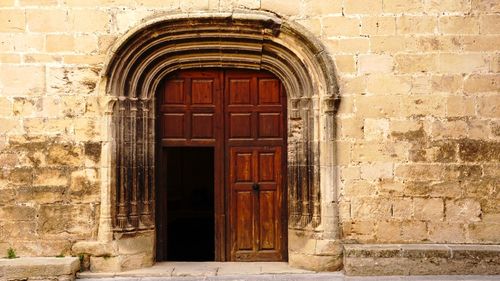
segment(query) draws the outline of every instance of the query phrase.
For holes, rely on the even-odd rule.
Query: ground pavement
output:
[[[85,281],[158,281],[162,280],[167,281],[269,281],[371,281],[473,281],[500,281],[500,275],[480,276],[451,275],[441,276],[393,276],[359,277],[345,276],[342,272],[318,273],[289,267],[287,263],[261,263],[257,262],[247,263],[235,263],[227,262],[223,263],[215,262],[162,262],[154,265],[153,267],[124,272],[110,273],[97,273],[83,272],[78,274],[78,280]]]

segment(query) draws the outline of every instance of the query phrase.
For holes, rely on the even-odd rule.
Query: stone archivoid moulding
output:
[[[130,31],[113,49],[106,68],[106,94],[112,97],[110,131],[112,142],[111,171],[109,177],[111,188],[106,193],[111,195],[109,199],[108,221],[112,221],[112,231],[116,237],[154,229],[155,147],[155,92],[162,78],[176,70],[194,68],[228,68],[268,70],[282,80],[288,96],[288,216],[289,230],[309,232],[314,239],[337,239],[338,232],[337,225],[335,174],[335,155],[334,151],[335,129],[334,117],[338,90],[335,78],[333,62],[321,44],[308,32],[296,24],[283,20],[273,14],[253,11],[237,13],[210,13],[167,15],[157,17]],[[101,228],[110,227],[102,223]]]

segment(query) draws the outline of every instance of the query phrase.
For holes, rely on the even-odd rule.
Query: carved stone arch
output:
[[[309,231],[318,237],[318,233],[327,232],[336,237],[335,185],[334,148],[335,130],[333,120],[338,90],[332,60],[322,45],[307,31],[298,25],[280,18],[273,14],[252,12],[183,14],[161,16],[148,21],[131,31],[115,45],[108,60],[106,72],[106,94],[113,97],[112,116],[113,156],[111,160],[111,206],[110,215],[114,233],[119,235],[154,229],[155,147],[155,93],[161,79],[175,70],[193,68],[226,68],[263,69],[271,72],[281,79],[288,95],[288,159],[289,229]],[[322,218],[326,218],[332,222],[322,224]]]

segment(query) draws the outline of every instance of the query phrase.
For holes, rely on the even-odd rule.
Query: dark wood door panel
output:
[[[223,110],[222,107],[222,75],[220,72],[208,71],[184,71],[178,73],[174,76],[170,77],[165,81],[161,97],[159,109],[162,117],[162,143],[165,145],[179,145],[182,140],[186,146],[193,145],[215,145],[216,141],[223,138],[223,131],[221,128]]]
[[[229,256],[231,260],[283,260],[282,226],[282,181],[281,177],[282,147],[230,147],[229,209],[230,219],[229,225],[234,226],[230,232],[230,251]]]

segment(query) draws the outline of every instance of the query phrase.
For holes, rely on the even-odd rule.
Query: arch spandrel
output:
[[[160,81],[175,70],[193,68],[239,68],[268,70],[281,79],[288,95],[289,120],[288,129],[290,136],[288,145],[289,155],[288,179],[289,209],[289,227],[295,229],[317,229],[321,224],[321,179],[332,175],[320,175],[320,167],[325,166],[319,153],[333,154],[324,150],[330,146],[320,146],[320,139],[331,139],[320,135],[333,131],[322,129],[321,122],[326,117],[321,114],[333,116],[337,91],[333,63],[321,43],[301,27],[269,13],[201,14],[193,15],[171,15],[154,18],[128,33],[112,50],[105,75],[108,79],[106,90],[107,94],[115,97],[115,106],[112,114],[114,147],[113,167],[114,189],[112,203],[113,229],[115,233],[131,233],[154,228],[153,210],[155,145],[155,93]],[[335,182],[330,179],[324,182]]]

